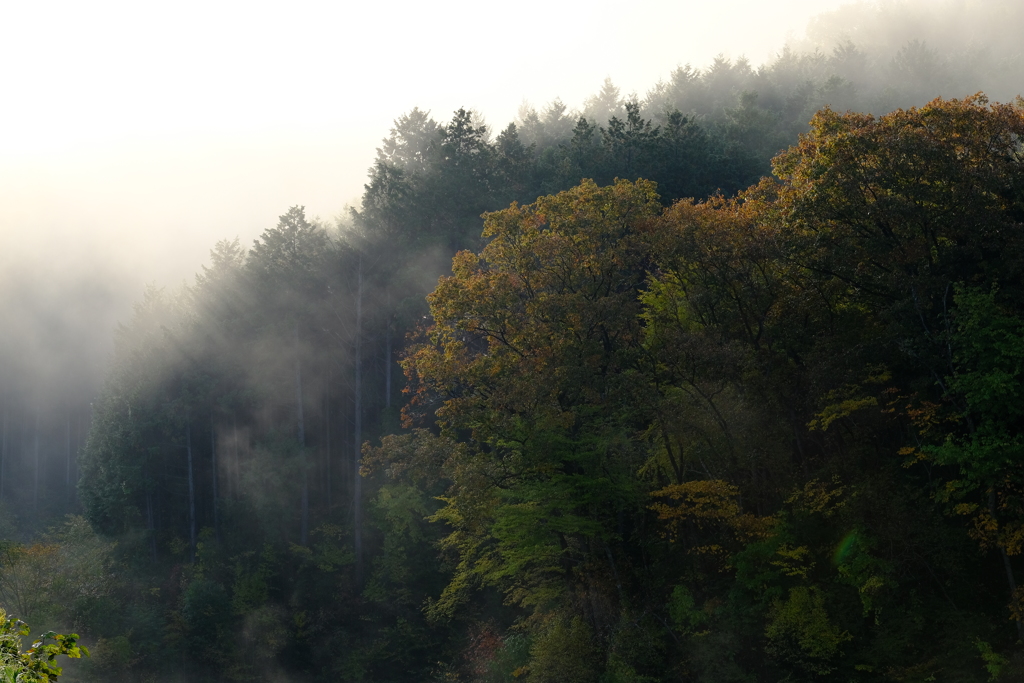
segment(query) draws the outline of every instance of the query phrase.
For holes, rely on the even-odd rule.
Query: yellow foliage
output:
[[[909,446],[904,446],[898,450],[897,454],[907,458],[903,464],[903,468],[908,468],[923,460],[927,457],[924,452],[917,448]]]
[[[850,415],[855,412],[864,408],[878,405],[877,399],[873,397],[863,397],[854,399],[847,399],[827,406],[812,420],[808,424],[809,429],[823,431],[827,430],[834,421]]]
[[[846,417],[862,409],[879,405],[876,397],[859,395],[863,390],[863,385],[876,385],[885,383],[891,379],[891,375],[888,371],[882,370],[876,374],[869,376],[860,384],[847,386],[830,392],[825,396],[825,400],[830,402],[808,424],[809,429],[823,431],[827,430],[834,421]]]
[[[699,523],[710,520],[724,522],[732,520],[739,516],[741,510],[736,500],[739,492],[737,487],[720,480],[698,480],[668,486],[652,493],[651,496],[668,498],[679,503],[675,505],[664,503],[654,503],[650,508],[658,513],[659,520],[669,521],[670,529],[682,521],[693,520]]]
[[[955,513],[966,516],[972,516],[972,527],[968,532],[971,537],[978,541],[983,551],[998,544],[999,528],[999,523],[987,510],[977,505],[961,503],[953,507]]]
[[[1013,594],[1009,605],[1010,617],[1011,620],[1018,621],[1024,620],[1024,587],[1018,587]]]
[[[930,428],[942,422],[941,405],[930,401],[921,401],[915,405],[907,405],[905,413],[912,423],[922,434],[928,432]]]
[[[806,579],[810,570],[814,568],[814,562],[810,560],[810,551],[808,547],[804,546],[791,547],[787,544],[782,544],[775,554],[779,557],[769,563],[780,568],[786,576]]]
[[[768,536],[775,521],[773,517],[762,517],[742,512],[739,503],[739,488],[720,480],[697,480],[668,486],[651,493],[653,497],[667,498],[674,503],[660,502],[653,503],[649,508],[658,513],[658,519],[666,522],[666,535],[672,540],[677,539],[682,523],[691,522],[700,529],[715,526],[726,527],[736,539],[744,542]],[[694,547],[692,553],[719,555],[726,553],[720,544],[708,544]]]
[[[1018,520],[1005,525],[1000,536],[1000,542],[1007,554],[1012,556],[1021,554],[1024,543],[1024,526]]]
[[[803,488],[795,492],[785,501],[787,505],[813,513],[829,517],[846,504],[845,500],[840,500],[846,491],[846,487],[840,485],[838,477],[833,477],[830,485],[813,478],[805,484]]]

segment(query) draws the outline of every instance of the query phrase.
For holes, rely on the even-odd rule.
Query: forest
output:
[[[610,81],[577,111],[558,101],[521,114],[495,134],[476,111],[461,108],[444,122],[415,107],[397,118],[371,166],[360,206],[331,222],[288,206],[252,245],[221,239],[194,280],[179,288],[149,287],[115,331],[114,353],[98,390],[79,385],[42,396],[10,360],[27,351],[6,337],[1,348],[0,607],[38,631],[59,630],[64,655],[86,644],[88,656],[62,661],[67,681],[431,681],[569,683],[904,681],[1010,682],[1024,679],[1024,384],[1024,99],[984,76],[1011,63],[989,52],[939,52],[916,40],[889,53],[844,42],[829,53],[786,50],[764,67],[720,58],[705,69],[680,67],[643,97],[622,94]],[[19,625],[3,616],[0,661]]]

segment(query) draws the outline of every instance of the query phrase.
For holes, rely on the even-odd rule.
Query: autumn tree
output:
[[[594,629],[614,618],[615,591],[607,592],[617,569],[621,521],[637,511],[639,503],[631,474],[642,456],[629,441],[632,424],[631,398],[638,389],[629,379],[640,344],[637,293],[644,283],[648,225],[659,209],[652,184],[620,182],[603,189],[588,181],[571,191],[485,216],[485,236],[490,240],[480,255],[462,251],[454,261],[452,277],[442,279],[430,300],[434,325],[404,363],[417,393],[406,419],[436,411],[442,439],[463,438],[469,447],[449,451],[441,470],[450,484],[435,518],[448,524],[452,531],[442,544],[459,564],[454,578],[432,610],[440,617],[468,598],[471,585],[496,585],[514,602],[544,614],[558,605],[587,619]]]
[[[861,309],[864,329],[877,330],[859,346],[863,369],[843,373],[847,387],[865,384],[880,367],[894,376],[888,381],[892,409],[908,421],[913,435],[900,451],[918,463],[924,456],[956,468],[936,498],[973,519],[974,531],[983,546],[997,548],[1019,633],[1022,626],[1015,572],[1009,557],[1019,554],[1018,478],[1014,457],[1017,420],[1006,401],[1018,391],[1016,335],[1021,287],[1021,223],[1024,218],[1024,166],[1021,154],[1024,114],[1020,105],[992,104],[981,94],[962,100],[936,100],[919,109],[901,110],[882,117],[821,111],[813,118],[811,133],[775,160],[775,170],[784,183],[777,206],[779,219],[795,233],[791,258],[824,286],[845,285],[844,310]],[[882,404],[877,395],[848,396],[846,406]]]

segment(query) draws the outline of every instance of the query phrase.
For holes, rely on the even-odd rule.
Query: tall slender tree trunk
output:
[[[390,409],[391,405],[392,383],[392,351],[391,328],[392,323],[391,310],[391,296],[389,290],[387,296],[387,313],[385,341],[385,408]]]
[[[153,483],[147,476],[146,487],[146,519],[148,540],[151,556],[151,560],[154,564],[157,559],[157,554],[155,534],[155,528],[153,506]],[[144,472],[148,473],[150,467],[144,466]]]
[[[362,584],[362,482],[360,473],[361,461],[361,441],[362,408],[361,397],[362,367],[361,346],[363,285],[362,260],[360,255],[357,264],[356,320],[354,342],[354,442],[353,465],[353,534],[355,558],[355,579],[358,586]]]
[[[1005,547],[1000,544],[1000,551],[1011,595],[1011,600],[1016,603],[1019,598],[1016,582],[1011,564]],[[1024,641],[1024,622],[1019,617],[1015,619],[1016,628],[1018,636],[1018,640]]]
[[[220,541],[220,525],[218,499],[219,495],[218,488],[218,484],[219,472],[217,454],[214,417],[211,410],[210,423],[211,458],[212,466],[212,497],[213,511],[215,535],[218,542]]]
[[[236,500],[240,498],[241,484],[241,469],[240,460],[239,441],[237,423],[237,418],[233,413],[233,444],[234,466],[234,486],[233,495]]]
[[[3,502],[6,463],[7,459],[8,433],[8,407],[5,401],[3,416],[3,425],[2,446],[0,446],[0,502]]]
[[[332,505],[332,472],[331,431],[331,422],[330,418],[331,406],[331,398],[330,394],[331,380],[330,371],[328,370],[326,395],[324,401],[325,444],[326,449],[325,458],[326,492],[326,503],[328,512],[330,512]]]
[[[191,437],[190,420],[186,415],[186,442],[188,473],[189,503],[189,514],[190,536],[191,560],[194,564],[196,557],[197,534],[196,521],[196,510],[194,477],[193,456]]]
[[[73,484],[71,492],[72,504],[77,506],[77,484],[79,479],[77,458],[80,454],[84,444],[83,428],[87,431],[91,420],[91,403],[84,416],[80,410],[75,421],[75,435],[73,456],[72,463],[72,478]]]
[[[66,508],[70,511],[71,501],[71,454],[72,450],[71,445],[71,415],[70,408],[68,408],[66,418],[66,503]]]
[[[39,481],[40,477],[40,442],[39,423],[40,421],[39,410],[37,407],[35,418],[33,449],[34,469],[33,496],[33,513],[38,514]]]
[[[1019,597],[1014,573],[1004,544],[998,543],[1010,594],[1011,604],[1014,604],[1015,611],[1020,608],[1017,604]],[[995,519],[996,511],[996,493],[994,484],[989,488],[988,495],[988,507],[990,515]],[[1015,620],[1016,628],[1019,640],[1024,640],[1024,622],[1018,616]]]
[[[308,469],[306,460],[305,435],[301,365],[299,350],[299,337],[297,321],[294,326],[296,407],[297,413],[297,436],[300,453],[300,466],[302,470],[301,517],[300,542],[303,546],[307,545],[308,537],[309,507],[309,494]]]

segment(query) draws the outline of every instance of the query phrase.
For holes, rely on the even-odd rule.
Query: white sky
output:
[[[0,269],[45,258],[59,267],[104,270],[113,262],[122,265],[140,282],[172,283],[197,271],[217,239],[239,237],[248,244],[293,204],[306,205],[307,214],[330,218],[357,201],[375,150],[397,116],[418,105],[443,122],[459,106],[476,108],[499,131],[513,118],[524,98],[539,108],[556,97],[576,108],[610,76],[623,93],[643,93],[678,65],[705,66],[719,53],[762,63],[782,47],[788,36],[801,35],[810,16],[844,5],[843,0],[592,1],[454,2],[148,2],[10,0],[0,3]]]

